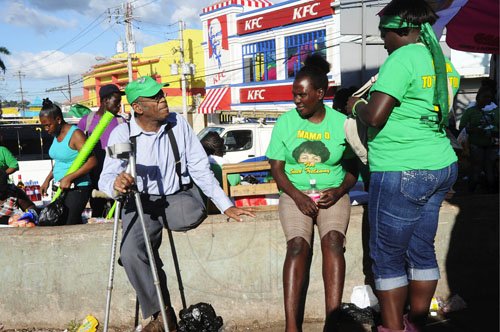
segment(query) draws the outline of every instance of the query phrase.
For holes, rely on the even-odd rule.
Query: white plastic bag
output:
[[[354,286],[350,301],[358,307],[360,308],[373,307],[378,304],[378,300],[375,295],[370,285],[364,285],[360,286]]]

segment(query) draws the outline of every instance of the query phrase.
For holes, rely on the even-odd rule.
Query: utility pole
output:
[[[360,74],[361,78],[360,85],[364,84],[365,80],[366,70],[366,21],[365,23],[366,15],[366,5],[364,0],[362,0],[361,15],[361,66],[361,70]]]
[[[128,79],[129,83],[133,81],[132,58],[131,53],[135,52],[134,42],[132,31],[131,23],[132,19],[132,8],[131,4],[127,1],[125,5],[125,25],[126,31],[127,55],[127,59]]]
[[[182,101],[182,113],[187,120],[187,112],[186,89],[186,77],[185,73],[184,52],[184,41],[183,37],[184,27],[184,23],[181,19],[179,22],[179,32],[180,46],[179,50],[180,54],[180,59],[181,79]]]
[[[71,91],[70,78],[69,74],[67,77],[68,83],[68,87],[69,101],[71,105],[71,98],[72,100]]]
[[[79,83],[79,81],[78,79],[72,82],[70,82],[70,76],[68,75],[67,77],[68,81],[67,85],[65,84],[58,87],[50,88],[51,89],[46,89],[45,92],[51,92],[60,91],[69,102],[71,103],[71,97],[72,99],[71,90],[71,85]],[[69,96],[66,96],[65,91],[67,91]]]
[[[26,76],[20,71],[19,70],[16,76],[18,76],[20,85],[21,103],[22,111],[24,111],[24,97],[22,85],[22,77]]]

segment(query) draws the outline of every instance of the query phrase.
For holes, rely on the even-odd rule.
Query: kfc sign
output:
[[[264,95],[263,95],[266,90],[267,89],[261,89],[257,90],[248,90],[247,93],[247,98],[245,98],[249,101],[255,101],[253,102],[263,101],[265,100]]]
[[[254,103],[276,101],[281,101],[290,100],[292,96],[291,91],[291,85],[284,86],[269,86],[265,87],[243,88],[240,89],[240,103]]]
[[[237,24],[238,34],[242,35],[254,32],[282,26],[290,24],[309,20],[334,14],[334,10],[331,6],[332,0],[316,0],[298,5],[276,10],[266,14],[248,17],[238,20]]]
[[[309,14],[312,18],[318,15],[318,12],[314,10],[321,3],[313,3],[315,4],[302,6],[294,9],[292,21],[296,21],[308,16]]]
[[[260,87],[244,88],[240,88],[240,103],[248,103],[271,102],[277,102],[282,101],[289,102],[293,102],[292,87],[291,83],[290,85]],[[334,89],[331,85],[328,90],[325,96],[327,98],[331,98],[334,93]],[[333,86],[333,81],[329,83]]]
[[[262,28],[262,21],[263,17],[257,17],[259,18],[255,18],[248,20],[245,21],[245,30],[249,30],[248,31],[260,28]]]

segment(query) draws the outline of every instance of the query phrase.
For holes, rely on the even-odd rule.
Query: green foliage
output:
[[[10,55],[10,51],[7,48],[3,47],[0,46],[0,54]],[[5,65],[1,58],[0,59],[0,68],[5,74],[6,69]]]
[[[77,332],[78,329],[81,324],[80,322],[79,322],[75,319],[74,319],[70,321],[67,326],[67,331],[70,332]]]

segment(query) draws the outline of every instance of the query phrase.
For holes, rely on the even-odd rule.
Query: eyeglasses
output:
[[[148,101],[154,101],[158,104],[162,99],[166,98],[166,96],[162,90],[154,96],[150,97],[141,97],[142,100],[147,102]]]

